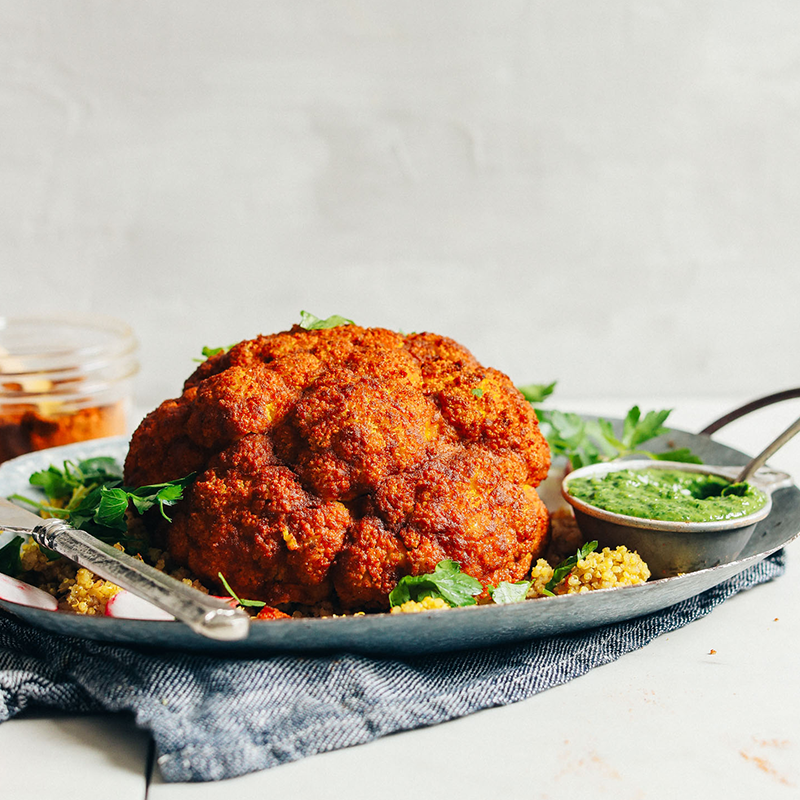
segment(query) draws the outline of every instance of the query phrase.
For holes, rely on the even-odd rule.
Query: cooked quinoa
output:
[[[57,598],[59,605],[59,609],[87,615],[104,615],[107,601],[121,589],[117,585],[97,577],[90,571],[63,557],[51,559],[40,549],[39,545],[32,541],[22,545],[20,559],[23,573],[20,577],[24,581],[35,585]]]
[[[58,601],[60,610],[87,615],[104,615],[108,602],[121,588],[62,556],[52,559],[32,540],[21,547],[21,580],[35,585],[54,596]],[[649,579],[650,571],[639,555],[622,545],[613,550],[605,548],[600,552],[593,552],[578,562],[569,574],[552,590],[555,595],[583,593],[593,590],[615,588],[643,583]],[[527,594],[528,599],[546,597],[545,587],[553,577],[554,567],[583,543],[573,515],[555,513],[552,518],[552,541],[545,558],[540,558],[532,568],[529,577],[531,584]],[[158,569],[205,593],[209,590],[190,575],[186,569],[172,564],[166,551],[150,547],[143,559]],[[413,613],[450,608],[443,598],[426,597],[419,601],[410,600],[391,609],[391,613]],[[304,607],[289,612],[294,618],[342,616],[341,610],[328,603],[321,603],[313,607]],[[123,550],[122,545],[116,544],[117,549]],[[492,601],[487,598],[482,603]]]
[[[434,598],[430,597],[424,597],[421,601],[409,600],[398,606],[391,607],[391,613],[417,613],[430,610],[445,609],[450,608],[449,604],[442,598]]]
[[[593,590],[615,588],[643,583],[649,579],[650,571],[646,564],[638,554],[622,545],[612,550],[606,547],[600,552],[592,552],[578,562],[569,574],[552,590],[555,595],[582,593]],[[532,569],[531,574],[532,584],[527,594],[528,598],[545,597],[545,585],[553,578],[554,568],[545,559],[539,559]]]
[[[114,583],[99,577],[89,570],[63,557],[50,559],[37,543],[31,541],[22,545],[20,556],[22,572],[19,579],[38,587],[55,597],[59,604],[59,610],[86,615],[104,616],[108,601],[122,589]],[[154,548],[148,552],[148,562],[158,569],[207,594],[208,590],[197,580],[193,580],[184,568],[171,568],[164,552]],[[124,550],[120,544],[115,544],[115,549]]]

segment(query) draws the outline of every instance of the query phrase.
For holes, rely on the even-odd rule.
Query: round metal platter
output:
[[[31,624],[59,634],[93,640],[164,649],[245,655],[342,650],[361,653],[406,656],[501,644],[596,627],[652,613],[699,594],[751,566],[794,539],[800,531],[800,490],[793,486],[776,491],[772,513],[758,525],[739,559],[709,569],[629,587],[527,601],[517,604],[480,606],[412,614],[371,614],[349,617],[253,621],[248,639],[237,642],[214,642],[194,633],[182,623],[93,617],[39,610],[0,600],[1,606]],[[103,455],[124,459],[128,442],[123,436],[69,445],[28,454],[0,465],[0,497],[18,493],[36,496],[27,481],[33,472],[64,461]],[[744,465],[748,456],[703,436],[672,430],[668,437],[671,447],[689,447],[707,463],[718,465]],[[0,534],[0,547],[10,536]]]

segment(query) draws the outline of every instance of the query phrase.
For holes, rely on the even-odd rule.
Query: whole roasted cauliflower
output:
[[[522,579],[546,546],[548,514],[534,489],[547,475],[550,456],[534,412],[504,373],[480,365],[468,350],[450,339],[430,333],[404,335],[383,329],[346,325],[312,331],[296,325],[289,331],[248,340],[209,358],[189,377],[179,398],[168,400],[146,417],[134,434],[125,465],[125,484],[141,485],[173,480],[194,472],[196,477],[184,500],[173,508],[171,525],[156,515],[146,518],[156,540],[209,586],[218,587],[220,571],[238,594],[274,605],[312,606],[327,601],[343,609],[386,609],[389,593],[403,576],[430,572],[441,559],[451,558],[486,587]]]

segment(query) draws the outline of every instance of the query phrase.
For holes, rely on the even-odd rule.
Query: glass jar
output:
[[[78,441],[127,433],[131,401],[132,378],[140,368],[135,357],[137,343],[132,331],[125,323],[110,317],[82,315],[48,315],[39,317],[0,317],[0,463],[23,453]]]

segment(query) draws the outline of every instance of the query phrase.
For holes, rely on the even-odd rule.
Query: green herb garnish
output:
[[[439,562],[432,573],[415,576],[404,576],[388,596],[392,607],[401,605],[409,600],[420,601],[426,597],[441,598],[453,607],[476,605],[475,596],[481,594],[484,588],[478,580],[462,572],[458,563],[452,560],[447,559]]]
[[[21,563],[20,559],[21,553],[21,547],[25,540],[20,536],[15,536],[0,549],[0,573],[16,577],[21,573]]]
[[[266,602],[238,598],[238,596],[230,586],[222,573],[218,571],[218,576],[225,589],[236,602],[238,606],[260,608],[266,606]]]
[[[184,490],[188,487],[194,478],[194,473],[179,480],[146,486],[131,490],[119,487],[111,488],[105,485],[101,487],[100,502],[92,519],[98,524],[124,531],[126,527],[125,515],[129,504],[133,505],[137,512],[141,515],[156,505],[162,517],[169,522],[171,522],[164,509],[182,499]]]
[[[77,462],[65,461],[62,469],[51,465],[48,469],[34,473],[29,479],[30,484],[41,488],[47,498],[47,502],[36,501],[22,495],[13,495],[10,499],[26,504],[38,512],[66,520],[71,526],[84,530],[102,540],[111,543],[120,542],[128,552],[140,552],[145,545],[141,540],[127,535],[126,512],[130,504],[140,515],[157,505],[162,517],[169,521],[165,509],[182,499],[184,491],[194,478],[193,474],[174,481],[135,488],[122,487],[122,469],[113,458],[98,457]]]
[[[570,556],[555,567],[553,576],[543,589],[543,593],[548,596],[554,596],[553,590],[569,575],[578,562],[586,558],[589,554],[597,549],[598,543],[596,540],[584,544],[579,548],[574,556]]]
[[[664,423],[671,413],[670,409],[647,412],[643,417],[638,406],[631,407],[624,420],[621,436],[617,436],[611,423],[605,419],[589,420],[578,414],[546,409],[536,405],[535,410],[553,455],[562,455],[569,459],[572,467],[576,468],[604,461],[609,461],[630,456],[641,456],[654,459],[694,463],[703,462],[687,448],[682,448],[656,453],[642,447],[645,442],[669,432]],[[540,403],[554,391],[555,382],[547,385],[540,384],[518,387],[528,401],[534,404]]]
[[[96,457],[78,462],[64,461],[63,470],[51,465],[47,469],[33,473],[29,479],[29,483],[42,489],[50,500],[60,500],[71,496],[75,490],[97,483],[101,484],[122,480],[122,469],[115,459],[108,457]]]
[[[207,346],[203,346],[201,353],[204,358],[196,358],[192,361],[199,362],[203,362],[209,358],[228,351],[237,344],[235,343],[229,346],[212,348]]]
[[[555,388],[557,382],[553,382],[549,384],[532,384],[517,387],[525,399],[531,403],[539,403],[552,394]]]
[[[513,583],[503,581],[495,588],[489,588],[489,592],[493,600],[497,604],[501,604],[518,603],[526,600],[528,591],[532,585],[532,581],[520,581]]]
[[[354,325],[355,323],[351,320],[338,315],[333,315],[325,319],[321,319],[306,311],[301,311],[299,326],[307,330],[313,330],[328,329],[346,325]]]
[[[484,390],[479,387],[476,387],[471,390],[473,395],[477,398],[479,398],[483,396],[484,392]]]

